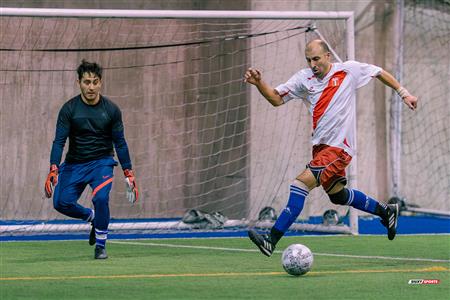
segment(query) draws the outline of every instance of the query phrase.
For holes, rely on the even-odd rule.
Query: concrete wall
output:
[[[103,94],[111,97],[122,109],[126,135],[140,187],[141,198],[138,204],[132,207],[125,201],[122,171],[118,167],[110,202],[112,216],[118,218],[175,217],[182,215],[189,207],[210,211],[220,211],[233,218],[243,218],[248,201],[248,145],[246,129],[249,116],[246,93],[241,87],[247,56],[245,51],[233,55],[229,45],[217,42],[189,47],[169,47],[161,49],[118,51],[62,52],[2,52],[1,70],[29,70],[22,72],[3,71],[1,75],[2,97],[2,157],[1,168],[12,172],[2,174],[1,219],[45,219],[62,217],[52,209],[52,201],[44,198],[42,189],[48,168],[48,159],[55,128],[56,116],[62,104],[78,93],[75,69],[83,57],[105,66]],[[2,48],[96,48],[178,43],[215,39],[223,34],[213,26],[187,20],[59,19],[29,19],[10,18],[2,21]],[[246,0],[219,6],[219,2],[187,1],[181,6],[162,1],[159,6],[153,1],[149,7],[146,1],[139,1],[126,8],[249,9]],[[237,30],[246,23],[222,21],[216,27],[222,30]],[[42,2],[39,7],[74,7],[69,0],[55,6]],[[80,200],[81,204],[90,206],[90,193],[87,189]],[[105,1],[93,2],[89,8],[104,8]],[[245,49],[246,41],[240,41],[232,46]],[[108,8],[124,8],[115,2]],[[21,3],[27,8],[36,2]],[[85,7],[81,1],[75,7]],[[130,68],[124,66],[142,66]],[[49,72],[44,70],[62,70]]]
[[[74,70],[83,56],[109,67],[105,72],[104,95],[112,95],[123,111],[126,133],[141,190],[142,200],[132,208],[124,199],[121,171],[117,169],[111,200],[112,215],[117,218],[174,217],[193,207],[211,211],[220,210],[230,217],[237,218],[256,214],[262,206],[271,205],[278,209],[285,204],[289,183],[304,167],[310,158],[309,133],[310,123],[306,110],[300,102],[273,109],[253,88],[242,83],[241,76],[249,65],[262,68],[268,82],[275,86],[304,66],[303,47],[306,40],[315,37],[309,34],[296,40],[291,39],[270,44],[271,37],[240,41],[231,49],[225,44],[158,50],[114,52],[69,53],[15,52],[0,52],[1,70],[36,69],[40,72],[0,72],[1,98],[1,158],[0,219],[38,219],[61,218],[52,208],[51,200],[44,198],[42,189],[48,168],[48,160],[57,112],[63,103],[78,92]],[[1,48],[54,47],[114,47],[118,45],[143,45],[180,40],[198,40],[224,35],[210,30],[204,25],[178,20],[155,22],[140,20],[66,20],[0,19]],[[2,6],[21,7],[140,9],[181,9],[302,10],[355,11],[356,59],[381,66],[393,72],[392,26],[394,1],[338,1],[272,1],[264,0],[242,1],[142,1],[25,1],[2,1]],[[387,138],[387,121],[390,94],[382,84],[374,80],[358,92],[358,149],[356,158],[358,165],[358,188],[377,199],[385,200],[389,197]],[[320,214],[330,204],[318,188],[304,212]],[[320,31],[335,44],[340,45],[339,24],[320,22]],[[258,28],[255,22],[239,24],[229,21],[222,28]],[[263,40],[269,44],[262,52],[256,48],[249,53],[242,50]],[[190,61],[186,64],[157,65],[164,61]],[[90,198],[87,190],[79,202],[89,206]],[[132,65],[152,67],[121,68]],[[60,72],[45,72],[52,69]]]

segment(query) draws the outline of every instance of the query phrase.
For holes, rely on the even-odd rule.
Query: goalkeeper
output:
[[[138,193],[127,144],[124,135],[124,130],[120,108],[106,97],[100,94],[102,83],[102,69],[97,63],[93,63],[83,60],[77,69],[78,83],[81,93],[68,101],[60,109],[56,125],[56,132],[50,155],[50,171],[45,183],[45,193],[48,198],[53,197],[54,208],[59,212],[70,217],[84,220],[92,224],[89,240],[90,245],[95,245],[94,259],[107,259],[107,255],[105,247],[110,219],[109,199],[113,178],[113,169],[117,164],[114,157],[113,144],[126,178],[128,199],[132,204],[138,199]],[[92,189],[92,199],[94,210],[84,207],[77,203],[80,196],[88,184]],[[64,146],[69,137],[69,146],[64,163],[60,164]]]
[[[346,205],[380,217],[382,223],[387,229],[388,240],[393,240],[395,236],[399,209],[398,204],[387,205],[374,199],[355,189],[349,189],[345,187],[346,183],[345,170],[355,153],[355,143],[353,125],[357,89],[365,85],[374,77],[397,92],[408,107],[414,111],[417,107],[418,98],[412,95],[389,73],[379,67],[373,65],[352,61],[341,63],[331,63],[331,53],[326,43],[320,40],[313,40],[306,45],[305,55],[309,68],[298,71],[285,83],[273,88],[263,81],[259,70],[249,68],[243,77],[245,81],[256,86],[261,94],[274,106],[279,106],[295,98],[303,100],[312,116],[313,131],[312,136],[312,159],[304,171],[297,176],[290,186],[290,195],[286,206],[275,223],[268,235],[261,235],[251,228],[248,233],[250,238],[258,247],[263,254],[271,256],[277,243],[291,225],[296,220],[303,208],[305,199],[311,190],[320,185],[324,188],[332,203],[340,205]]]

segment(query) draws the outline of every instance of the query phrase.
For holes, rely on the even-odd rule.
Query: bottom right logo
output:
[[[421,284],[439,284],[440,282],[440,280],[438,279],[410,279],[408,282],[408,284],[414,285]]]

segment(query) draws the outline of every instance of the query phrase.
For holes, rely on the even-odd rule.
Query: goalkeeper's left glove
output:
[[[134,203],[138,200],[138,189],[136,183],[134,174],[132,170],[128,169],[124,170],[125,179],[126,183],[126,196],[129,202],[133,204]]]
[[[53,164],[50,166],[50,170],[45,183],[45,193],[47,198],[51,198],[53,193],[54,188],[56,185],[58,181],[58,169],[57,165]]]

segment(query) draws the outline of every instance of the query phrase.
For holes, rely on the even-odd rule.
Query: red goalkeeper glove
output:
[[[128,169],[124,170],[125,179],[126,183],[126,196],[129,202],[133,204],[134,203],[138,200],[138,189],[136,183],[134,174],[132,170]]]
[[[58,167],[54,164],[53,163],[50,167],[50,171],[47,177],[45,184],[45,193],[47,198],[51,198],[53,193],[54,188],[56,185],[58,181]]]

